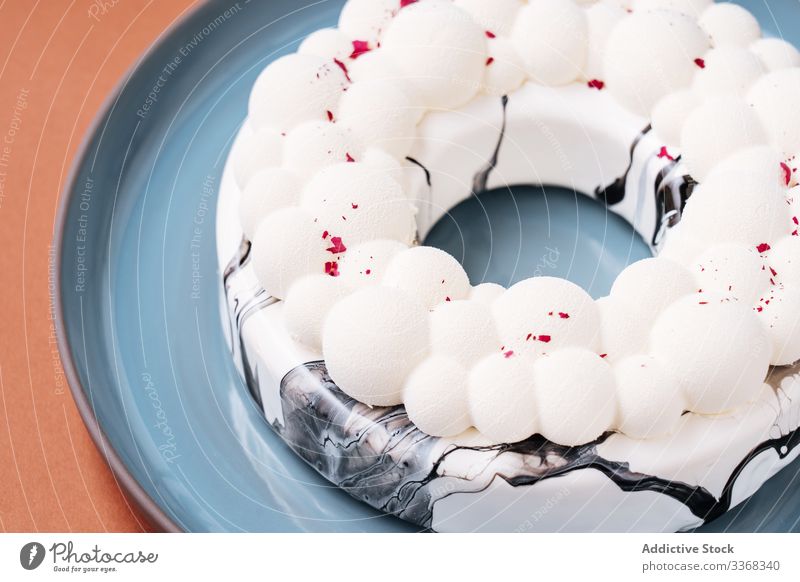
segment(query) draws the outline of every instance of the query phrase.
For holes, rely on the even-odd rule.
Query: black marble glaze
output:
[[[241,330],[246,320],[263,308],[276,303],[277,299],[269,295],[261,286],[253,285],[253,294],[248,294],[245,299],[239,294],[234,294],[232,308],[234,317],[233,322],[236,329]],[[243,238],[238,250],[227,266],[223,274],[223,282],[226,294],[230,296],[230,279],[237,273],[241,271],[250,263],[252,244]]]
[[[224,270],[223,275],[223,283],[227,285],[228,282],[231,277],[242,269],[249,263],[251,256],[252,244],[247,239],[243,237],[236,252]]]
[[[507,108],[509,99],[507,95],[501,96],[502,118],[502,123],[501,128],[495,148],[492,155],[481,170],[477,172],[473,179],[472,194],[478,194],[486,191],[490,175],[496,166],[498,161],[501,148],[505,137],[507,124]]]
[[[425,527],[430,526],[431,494],[411,485],[417,481],[423,484],[431,466],[426,462],[437,439],[424,434],[410,422],[403,407],[372,408],[362,404],[343,393],[328,376],[324,362],[318,361],[301,366],[289,372],[281,381],[280,396],[283,408],[283,422],[275,422],[273,426],[294,451],[332,482],[354,496],[377,508],[404,518]]]
[[[720,497],[704,516],[706,523],[720,516],[731,508],[733,489],[739,477],[750,462],[759,455],[770,450],[774,451],[781,460],[787,458],[800,443],[800,428],[789,433],[763,442],[756,446],[736,467],[727,481]]]
[[[629,151],[629,163],[624,173],[611,184],[607,186],[598,186],[595,191],[595,196],[607,205],[612,206],[621,202],[625,197],[627,180],[633,165],[635,151],[637,147],[644,138],[652,130],[652,126],[648,125],[645,129],[641,131],[632,144]]]
[[[781,459],[787,457],[800,442],[800,429],[761,443],[743,458],[728,480],[721,496],[717,498],[704,487],[632,471],[628,463],[608,460],[599,455],[597,447],[614,433],[608,433],[593,442],[575,447],[557,445],[538,435],[517,443],[482,446],[447,446],[442,451],[439,440],[418,430],[408,418],[403,407],[367,407],[344,394],[331,380],[322,361],[308,363],[289,372],[281,382],[280,391],[284,420],[273,426],[293,450],[333,483],[374,507],[425,527],[432,527],[434,504],[455,493],[485,491],[497,477],[516,487],[532,486],[541,481],[585,469],[597,469],[624,492],[649,491],[665,495],[684,505],[701,520],[709,521],[730,510],[734,485],[744,469],[755,457],[768,450],[775,450]],[[457,453],[475,456],[462,462],[472,467],[473,478],[446,473],[443,468],[449,456]],[[512,457],[503,466],[516,468],[513,472],[495,473],[488,467],[502,456]],[[453,479],[463,481],[463,487],[453,486]]]
[[[237,251],[224,270],[222,279],[224,292],[228,300],[231,341],[234,348],[234,354],[241,360],[244,377],[248,389],[259,407],[263,409],[263,405],[260,393],[257,369],[251,365],[245,343],[241,331],[245,322],[252,316],[261,310],[279,301],[268,295],[265,289],[257,285],[253,285],[245,293],[238,289],[234,293],[233,282],[237,274],[241,273],[251,262],[252,252],[252,245],[247,239],[243,238]]]
[[[428,168],[420,162],[414,158],[407,156],[406,159],[409,162],[422,169],[425,175],[427,186],[430,187],[432,186],[432,181],[431,174]]]
[[[670,160],[657,174],[654,186],[656,213],[655,227],[650,243],[655,248],[660,242],[667,229],[674,227],[680,220],[684,208],[687,201],[692,194],[697,183],[691,175],[685,173],[680,157]],[[636,138],[630,148],[630,160],[625,172],[612,183],[605,187],[599,186],[595,191],[595,196],[609,207],[621,203],[628,193],[627,182],[632,169],[636,151],[642,141],[652,130],[652,126],[648,125]]]
[[[687,201],[696,187],[697,183],[690,175],[680,172],[676,174],[676,170],[680,170],[679,159],[672,163],[665,167],[659,174],[656,181],[656,227],[651,243],[654,247],[659,244],[666,230],[675,226],[680,220]]]

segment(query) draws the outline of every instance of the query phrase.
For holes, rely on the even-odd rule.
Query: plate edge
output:
[[[68,211],[76,190],[78,174],[89,154],[89,146],[110,115],[119,97],[141,64],[153,56],[162,46],[168,37],[187,22],[212,0],[197,0],[166,27],[141,55],[130,65],[100,106],[85,132],[72,160],[68,176],[60,192],[52,243],[55,250],[55,271],[56,291],[54,299],[54,314],[57,342],[62,367],[79,413],[96,447],[108,465],[127,498],[132,501],[148,523],[163,532],[177,533],[186,531],[159,506],[134,477],[113,447],[98,421],[78,375],[72,351],[67,338],[64,322],[64,304],[62,298],[63,239]]]

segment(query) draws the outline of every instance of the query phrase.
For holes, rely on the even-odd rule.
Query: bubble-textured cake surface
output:
[[[339,28],[309,36],[298,52],[269,65],[253,88],[248,122],[232,154],[248,253],[232,270],[251,269],[288,332],[281,335],[305,361],[324,360],[330,380],[346,394],[368,407],[405,404],[405,412],[428,436],[455,439],[474,433],[485,446],[543,438],[563,446],[594,446],[616,430],[622,440],[663,443],[684,438],[688,416],[702,423],[706,414],[734,417],[767,400],[770,366],[787,366],[800,359],[799,288],[796,202],[800,119],[794,106],[800,96],[800,55],[789,44],[761,39],[757,22],[742,8],[697,0],[505,1],[490,4],[475,1],[351,2],[343,10]],[[533,278],[505,290],[471,285],[459,262],[445,253],[415,243],[438,216],[460,200],[492,184],[559,183],[596,195],[650,240],[657,257],[633,264],[621,273],[608,297],[595,301],[576,285],[557,279]]]

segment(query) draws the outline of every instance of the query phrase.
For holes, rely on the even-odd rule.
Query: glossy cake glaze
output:
[[[643,442],[613,432],[581,447],[565,447],[536,436],[518,443],[494,445],[472,430],[456,439],[427,436],[413,425],[402,407],[369,407],[347,396],[332,382],[322,361],[304,361],[314,355],[294,350],[281,323],[280,302],[263,294],[248,262],[249,243],[244,243],[224,274],[225,303],[223,316],[236,362],[250,390],[273,428],[298,455],[345,492],[379,509],[436,531],[675,531],[693,528],[724,513],[754,493],[766,480],[797,457],[800,433],[800,374],[795,367],[775,369],[757,402],[719,418],[685,414],[675,435]]]
[[[408,102],[368,80],[381,75],[372,56],[417,42],[415,27],[455,18],[447,43],[482,42],[449,3],[435,0],[376,14],[361,1],[351,0],[343,15],[343,31],[354,25],[353,14],[390,19],[380,52],[374,39],[352,41],[353,54],[341,55],[341,33],[314,34],[300,51],[333,54],[317,75],[318,101],[296,105],[271,91],[268,80],[296,78],[311,61],[275,76],[285,63],[265,72],[254,90],[250,119],[236,140],[223,183],[217,229],[225,300],[223,308],[235,361],[269,421],[293,449],[332,482],[375,507],[434,530],[552,530],[671,531],[692,528],[738,504],[797,454],[797,370],[793,363],[798,343],[791,309],[800,282],[790,219],[794,206],[793,142],[766,112],[759,122],[740,96],[745,91],[759,113],[768,102],[785,111],[772,83],[791,91],[796,56],[752,38],[752,22],[741,13],[700,0],[634,1],[632,18],[616,11],[602,66],[589,60],[581,72],[540,59],[524,32],[543,14],[567,14],[581,32],[583,11],[569,0],[505,0],[495,5],[484,84],[470,100],[460,100],[447,79],[419,89]],[[471,288],[458,264],[416,244],[447,210],[478,191],[515,184],[555,184],[593,195],[629,221],[660,258],[634,264],[621,274],[609,297],[593,302],[582,290],[556,280],[529,280],[506,290],[490,284]],[[660,35],[674,25],[692,59],[669,55],[662,64],[669,83],[648,82],[649,64],[637,53],[628,62],[613,53],[645,33]],[[375,121],[383,133],[376,134],[353,114],[353,103],[370,105],[365,95],[413,111],[421,99],[428,110],[408,135],[408,116]],[[557,331],[536,335],[516,324],[544,296],[571,306],[532,319]],[[708,140],[709,128],[740,117],[745,120],[721,141]],[[284,146],[273,133],[292,116],[320,114],[328,119],[286,126]],[[464,0],[455,2],[483,26],[486,4]],[[587,8],[590,46],[597,15],[615,1],[604,0]],[[528,55],[524,67],[536,83],[513,75],[516,51]],[[394,320],[411,330],[387,340],[379,333]],[[354,192],[371,184],[376,197],[347,199],[350,182]],[[734,83],[718,72],[735,64],[741,74]],[[471,76],[471,60],[456,58],[460,75]],[[383,145],[357,151],[354,136]],[[284,161],[279,170],[254,154]],[[415,211],[413,231],[408,231],[407,205]],[[435,80],[438,63],[423,63]],[[348,93],[337,109],[336,91]],[[508,51],[506,24],[515,50]],[[634,77],[642,87],[625,88]]]
[[[281,315],[283,304],[261,289],[250,262],[250,242],[243,240],[235,212],[239,192],[230,170],[225,175],[220,203],[219,236],[225,302],[223,316],[238,367],[271,425],[297,453],[333,483],[376,508],[437,531],[674,531],[698,526],[746,499],[770,476],[797,457],[800,420],[800,372],[794,367],[775,368],[757,402],[719,418],[685,414],[675,435],[643,442],[613,432],[580,447],[565,447],[536,436],[515,444],[492,444],[473,429],[455,439],[431,437],[414,427],[402,407],[369,407],[342,393],[330,378],[319,355],[292,340]],[[607,201],[614,212],[624,212],[648,240],[663,238],[666,228],[662,220],[675,220],[674,216],[658,215],[657,199],[670,196],[679,213],[682,206],[681,194],[692,186],[679,162],[659,158],[660,142],[647,131],[636,132],[633,118],[629,130],[631,159],[619,158],[617,179],[611,174],[588,191]],[[482,163],[473,164],[477,170],[466,183],[491,188],[501,184],[493,168],[503,167],[502,144],[506,126],[501,119],[511,99],[486,99],[484,116],[496,116],[495,133],[483,147],[492,154]],[[406,168],[426,196],[435,196],[434,172],[427,168],[425,152],[413,152]],[[580,86],[564,90],[583,100],[586,112],[598,111],[601,95],[581,93]],[[622,193],[606,194],[614,184],[623,184]],[[429,221],[436,222],[438,215],[432,212]]]

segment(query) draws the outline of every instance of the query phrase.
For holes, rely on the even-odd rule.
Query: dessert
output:
[[[534,529],[672,531],[697,526],[742,501],[796,455],[800,416],[796,362],[800,357],[800,294],[797,166],[793,152],[800,150],[800,54],[788,44],[761,39],[756,19],[738,6],[701,0],[561,0],[445,1],[349,0],[337,27],[309,35],[297,52],[269,64],[252,89],[248,118],[229,157],[217,218],[226,318],[235,360],[267,418],[292,448],[334,483],[374,506],[434,530],[517,530],[523,515],[538,515]],[[506,289],[485,283],[473,286],[455,257],[418,243],[447,210],[470,195],[503,185],[559,184],[597,197],[648,240],[655,256],[627,267],[617,278],[609,296],[595,301],[581,288],[560,278],[534,277]],[[541,516],[540,508],[560,492],[564,500]]]

